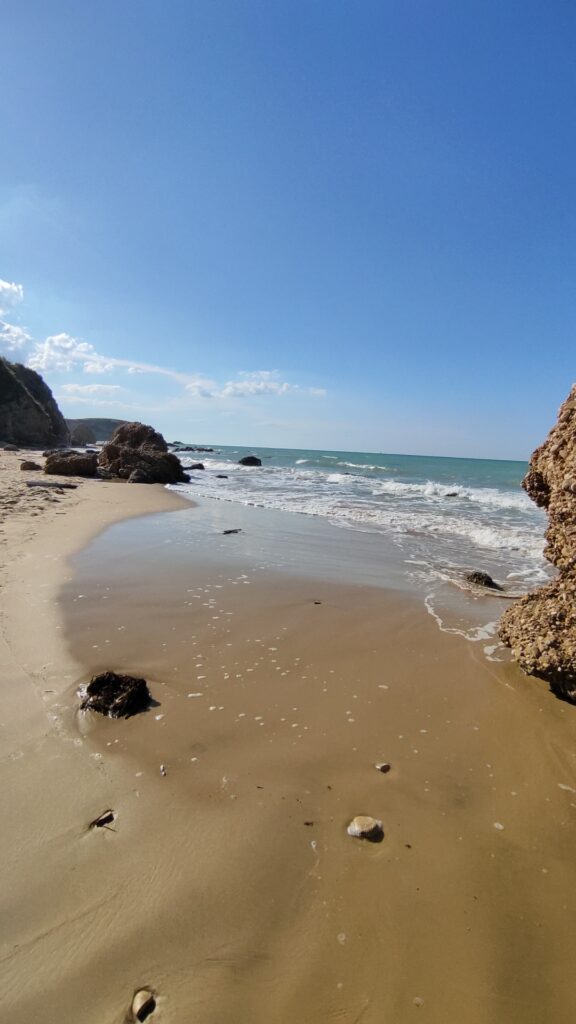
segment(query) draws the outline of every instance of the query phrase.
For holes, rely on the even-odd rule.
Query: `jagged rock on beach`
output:
[[[97,458],[99,469],[108,476],[129,480],[133,483],[171,483],[188,482],[189,478],[176,455],[170,452],[164,438],[150,426],[137,422],[130,422],[119,427],[102,449]]]
[[[466,573],[464,579],[469,583],[478,586],[490,589],[500,590],[504,589],[487,573],[480,570],[473,570]]]
[[[97,455],[65,450],[54,452],[47,456],[44,468],[45,473],[53,475],[78,476],[91,478],[96,476],[97,470]]]
[[[26,460],[20,464],[20,471],[40,471],[42,467],[38,464],[32,461]]]
[[[261,460],[257,457],[253,455],[249,455],[239,459],[237,464],[250,467],[260,467],[262,464]]]
[[[108,671],[93,677],[87,687],[86,695],[81,704],[81,708],[93,710],[112,718],[130,717],[148,709],[151,702],[151,695],[146,682],[143,678],[139,678]]]
[[[347,827],[347,831],[350,836],[365,839],[371,842],[377,843],[382,841],[384,837],[384,832],[382,822],[370,816],[364,815],[359,815],[354,818]]]
[[[576,384],[560,409],[557,422],[542,445],[533,453],[523,487],[536,504],[548,512],[545,556],[558,570],[558,577],[540,589],[530,593],[508,608],[500,620],[499,636],[509,646],[524,672],[546,679],[555,695],[576,704]]]

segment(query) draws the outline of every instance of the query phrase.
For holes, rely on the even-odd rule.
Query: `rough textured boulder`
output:
[[[261,460],[257,457],[253,455],[249,455],[244,457],[239,460],[238,464],[246,466],[254,467],[258,467],[262,465]]]
[[[47,456],[44,468],[45,473],[56,475],[91,477],[95,477],[97,473],[97,455],[93,453],[80,453],[68,450],[53,452]]]
[[[42,467],[38,464],[33,461],[27,460],[21,462],[20,467],[21,471],[40,471]]]
[[[20,364],[13,364],[0,356],[0,437],[3,441],[22,446],[39,447],[67,445],[68,441],[68,429],[50,389],[38,373]]]
[[[83,446],[93,444],[97,441],[94,430],[87,424],[80,422],[71,430],[70,439],[70,443],[75,446]]]
[[[150,426],[137,422],[123,424],[115,431],[110,440],[102,449],[98,457],[98,466],[105,475],[122,478],[134,483],[172,483],[187,482],[189,478],[176,455],[168,451],[168,447],[163,437]]]
[[[557,695],[576,704],[576,384],[559,412],[558,420],[544,443],[533,453],[523,487],[536,503],[547,510],[549,521],[546,537],[545,555],[559,571],[558,577],[542,588],[527,595],[508,609],[500,620],[499,635],[509,645],[524,671],[546,679]]]
[[[145,679],[108,671],[93,677],[87,687],[86,695],[81,704],[81,709],[91,709],[113,718],[130,717],[142,711],[147,710],[151,702],[151,696]]]

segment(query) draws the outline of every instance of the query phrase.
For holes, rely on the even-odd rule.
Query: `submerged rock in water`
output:
[[[508,608],[500,620],[499,635],[508,646],[524,671],[545,679],[555,694],[576,704],[576,384],[567,399],[559,410],[558,420],[545,441],[532,455],[528,472],[523,482],[523,487],[536,504],[547,510],[549,521],[546,537],[545,557],[560,571],[558,577],[540,589],[530,593]]]
[[[382,822],[370,816],[360,815],[354,818],[347,827],[347,831],[350,836],[361,838],[373,842],[381,842],[384,837],[384,832]]]
[[[237,463],[244,466],[255,467],[260,467],[262,464],[261,459],[253,455],[249,455],[242,458]]]
[[[81,704],[81,708],[93,710],[112,718],[130,717],[140,712],[147,710],[151,701],[151,696],[146,681],[143,679],[108,671],[93,677],[87,688],[86,695]]]
[[[480,570],[474,570],[465,574],[465,580],[469,583],[491,589],[500,590],[504,589],[487,573]]]

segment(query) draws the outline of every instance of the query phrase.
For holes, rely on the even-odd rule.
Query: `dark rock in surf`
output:
[[[478,570],[474,570],[465,574],[465,581],[477,586],[500,591],[503,589],[488,573]]]
[[[253,455],[249,455],[242,458],[238,460],[238,464],[245,466],[254,467],[260,467],[262,464],[261,460],[257,457]]]
[[[148,709],[151,702],[151,694],[144,679],[108,671],[93,677],[87,687],[86,695],[81,704],[82,710],[93,710],[112,718],[130,717]]]
[[[187,467],[191,470],[205,470],[205,467],[203,463],[195,463],[189,467]]]

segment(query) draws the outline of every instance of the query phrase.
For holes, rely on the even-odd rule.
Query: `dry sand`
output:
[[[134,990],[148,984],[158,993],[154,1024],[323,1024],[401,1024],[420,1018],[434,1024],[554,1024],[574,1019],[576,999],[571,973],[575,923],[576,710],[555,700],[542,683],[524,678],[514,665],[487,662],[480,647],[440,632],[418,603],[402,594],[225,567],[221,558],[198,569],[186,560],[168,582],[143,558],[124,564],[119,546],[102,533],[79,577],[65,558],[114,518],[174,506],[178,500],[161,489],[84,482],[33,520],[21,503],[7,525],[2,600],[2,930],[2,996],[10,1024],[121,1023]],[[105,666],[147,675],[157,706],[128,722],[77,714],[76,685]],[[375,846],[347,836],[346,825],[358,813],[382,819],[386,838]],[[112,829],[87,830],[89,822],[108,807],[118,813]],[[385,775],[373,766],[383,759],[393,766]]]

